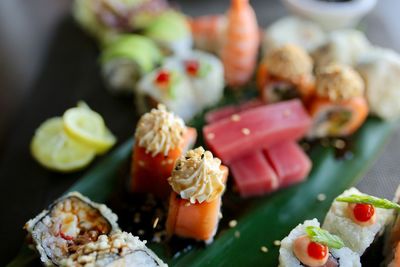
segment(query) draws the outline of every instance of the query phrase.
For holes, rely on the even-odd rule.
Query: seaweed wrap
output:
[[[365,251],[378,237],[382,235],[386,225],[389,223],[393,213],[392,210],[394,204],[389,201],[373,197],[362,193],[355,188],[350,188],[334,200],[326,216],[323,224],[323,228],[340,237],[348,247],[360,255],[363,255]]]
[[[102,75],[107,85],[107,88],[112,92],[122,92],[131,93],[135,90],[137,81],[144,75],[152,70],[161,62],[162,58],[161,52],[152,40],[144,36],[133,34],[124,34],[109,43],[102,52],[100,60],[101,61]]]
[[[317,219],[307,220],[304,223],[297,226],[281,241],[281,246],[279,252],[279,267],[300,267],[304,266],[309,267],[361,267],[360,258],[357,254],[345,246],[341,240],[341,239],[320,228],[320,225]]]

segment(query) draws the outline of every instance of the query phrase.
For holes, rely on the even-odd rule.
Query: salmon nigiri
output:
[[[227,27],[221,52],[221,58],[223,62],[225,70],[225,78],[228,85],[236,87],[244,84],[249,81],[254,72],[260,40],[260,34],[255,13],[249,3],[249,0],[232,0],[230,9],[229,9],[227,17]]]
[[[167,221],[167,234],[170,236],[174,235],[185,238],[192,238],[200,241],[211,242],[217,230],[221,205],[221,197],[225,189],[226,180],[228,176],[228,168],[222,165],[219,159],[213,157],[212,153],[200,147],[189,151],[176,162],[175,167],[169,180],[173,190],[170,197],[169,209]]]
[[[364,95],[364,82],[358,73],[350,67],[343,65],[335,64],[331,64],[322,68],[317,72],[316,81],[316,91],[317,95],[310,101],[308,109],[313,119],[313,126],[309,134],[310,138],[331,137],[337,137],[350,135],[360,128],[367,117],[368,113],[368,105]]]
[[[136,140],[133,151],[131,178],[131,188],[133,192],[146,193],[151,193],[158,197],[167,197],[170,192],[170,187],[167,180],[171,173],[176,160],[188,149],[194,144],[197,136],[196,130],[185,126],[183,120],[166,110],[165,106],[159,105],[157,109],[154,109],[150,112],[143,115],[138,124],[135,135]]]

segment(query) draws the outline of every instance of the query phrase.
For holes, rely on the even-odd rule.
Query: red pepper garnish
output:
[[[66,235],[62,232],[60,232],[60,235],[63,239],[68,240],[73,240],[73,237]]]
[[[199,62],[195,60],[187,60],[186,62],[185,60],[185,65],[186,71],[189,75],[193,76],[197,76],[198,72],[200,65],[199,67]]]
[[[168,85],[170,78],[170,73],[164,70],[160,70],[162,71],[159,71],[156,77],[155,82],[159,85],[164,86]]]
[[[326,257],[328,250],[327,246],[314,242],[310,242],[307,249],[309,256],[315,259],[320,260]]]
[[[367,204],[356,204],[353,209],[353,212],[354,216],[358,221],[362,222],[366,222],[370,220],[373,216],[375,212],[375,209],[373,205]]]

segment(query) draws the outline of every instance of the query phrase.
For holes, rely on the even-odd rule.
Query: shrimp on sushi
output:
[[[260,94],[263,101],[270,103],[297,98],[301,98],[306,102],[314,92],[313,62],[311,57],[299,46],[289,44],[274,49],[267,53],[263,60],[260,64],[257,75],[257,83]]]
[[[347,136],[352,134],[359,129],[367,117],[368,113],[368,105],[364,95],[364,83],[360,75],[353,68],[343,65],[335,64],[331,64],[322,68],[317,72],[316,79],[316,96],[309,102],[309,111],[313,119],[313,126],[308,136],[314,138]]]
[[[243,85],[249,81],[253,74],[255,68],[259,45],[260,45],[260,34],[255,13],[249,3],[249,0],[232,0],[230,9],[227,16],[227,26],[221,53],[221,58],[224,65],[225,73],[225,79],[228,85],[234,87]]]
[[[160,198],[168,196],[170,189],[167,179],[171,174],[176,160],[187,150],[192,147],[197,137],[197,133],[195,129],[186,127],[182,119],[171,113],[166,110],[165,106],[159,105],[157,109],[154,109],[142,116],[138,123],[135,135],[136,142],[133,149],[133,153],[131,177],[131,188],[133,192],[144,193],[151,193]]]
[[[201,147],[189,151],[177,160],[171,176],[168,180],[173,190],[170,197],[169,209],[166,228],[169,236],[175,235],[180,237],[196,239],[200,241],[211,242],[216,232],[220,218],[221,200],[222,194],[224,193],[226,181],[228,176],[228,168],[222,165],[220,159],[214,158],[211,152],[205,150]]]

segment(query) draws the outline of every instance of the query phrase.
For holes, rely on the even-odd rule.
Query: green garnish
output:
[[[181,78],[177,72],[173,71],[171,71],[170,76],[171,74],[171,78],[170,83],[167,90],[168,92],[168,96],[172,99],[176,99],[177,95],[176,88],[178,83],[179,85]]]
[[[336,201],[350,203],[365,204],[369,204],[374,206],[375,207],[385,209],[395,209],[400,212],[400,205],[386,199],[383,199],[371,196],[363,195],[353,195],[355,194],[345,197],[340,197],[336,198]]]
[[[199,62],[200,66],[200,67],[198,71],[197,76],[201,78],[205,77],[211,70],[211,68],[210,64],[205,63],[201,62],[200,63]]]
[[[308,236],[311,240],[311,241],[325,245],[329,247],[330,248],[339,249],[345,246],[343,242],[338,236],[330,234],[329,232],[318,227],[314,226],[307,226],[305,230]]]

